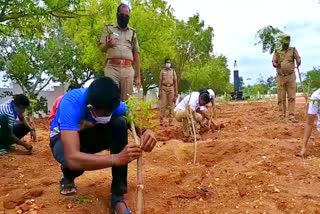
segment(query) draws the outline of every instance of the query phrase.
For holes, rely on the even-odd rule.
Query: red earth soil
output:
[[[153,152],[144,154],[144,214],[157,214],[168,213],[172,214],[197,213],[320,213],[320,145],[315,143],[320,136],[315,130],[310,140],[307,158],[303,159],[295,156],[301,147],[305,114],[305,105],[303,101],[297,102],[297,118],[302,122],[295,124],[281,119],[275,110],[274,101],[260,102],[248,102],[220,104],[221,109],[217,114],[217,119],[226,126],[222,130],[204,134],[198,145],[197,164],[193,164],[194,144],[181,142],[182,134],[179,123],[175,123],[173,127],[157,127],[155,131],[159,141]],[[34,151],[33,155],[26,155],[22,148],[17,147],[17,151],[5,156],[0,156],[0,213],[27,213],[31,214],[42,213],[54,214],[67,213],[88,214],[109,213],[109,204],[111,173],[110,169],[87,172],[75,181],[78,187],[78,194],[70,197],[64,197],[59,194],[59,180],[61,175],[58,164],[53,158],[50,151],[48,137],[49,131],[47,121],[39,118],[36,122],[39,138],[37,143],[33,143]],[[126,196],[129,205],[135,214],[136,180],[136,161],[129,165],[129,176],[128,180],[129,192]]]

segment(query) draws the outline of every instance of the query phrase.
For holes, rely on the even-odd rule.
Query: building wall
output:
[[[66,90],[66,87],[64,86],[55,86],[53,91],[41,91],[39,95],[40,98],[41,96],[46,98],[48,103],[48,110],[50,110],[52,106],[55,99],[59,96],[64,94]],[[15,84],[14,83],[12,88],[0,88],[0,104],[12,99],[12,95],[16,94],[20,94],[23,93],[21,88],[19,85]]]

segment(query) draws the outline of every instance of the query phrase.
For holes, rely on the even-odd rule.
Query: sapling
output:
[[[136,97],[132,96],[126,101],[127,107],[128,105],[129,110],[126,115],[126,119],[130,124],[135,144],[140,145],[140,140],[139,136],[142,136],[143,130],[153,128],[156,126],[149,121],[156,116],[151,112],[153,100],[145,102]],[[141,214],[143,210],[143,187],[144,189],[143,180],[143,165],[142,156],[137,159],[137,202],[136,213]]]

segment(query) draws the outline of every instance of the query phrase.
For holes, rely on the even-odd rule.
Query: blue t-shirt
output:
[[[50,131],[50,138],[60,133],[61,129],[62,130],[80,131],[79,123],[84,120],[91,122],[95,124],[96,122],[88,111],[86,105],[87,96],[88,90],[87,88],[83,88],[79,89],[75,89],[70,91],[64,95],[60,103],[56,114],[51,124]],[[126,115],[125,114],[128,108],[122,101],[115,111],[113,111],[112,116]]]

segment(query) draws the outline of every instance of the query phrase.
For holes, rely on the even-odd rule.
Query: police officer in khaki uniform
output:
[[[301,59],[296,48],[294,47],[289,47],[290,43],[290,35],[286,35],[281,38],[282,50],[274,52],[272,63],[275,68],[277,68],[278,76],[278,88],[281,99],[279,102],[282,107],[282,113],[285,118],[286,114],[286,99],[288,96],[288,105],[289,119],[293,122],[297,122],[294,115],[295,107],[296,85],[295,62],[298,68],[301,63]]]
[[[100,49],[104,52],[106,52],[106,57],[104,71],[105,76],[112,78],[120,88],[121,92],[121,100],[127,100],[133,91],[133,85],[134,77],[135,75],[136,86],[139,91],[141,85],[139,44],[135,30],[129,27],[128,26],[129,19],[130,15],[130,11],[129,7],[125,4],[120,4],[117,10],[117,25],[105,25],[100,41]],[[133,68],[133,64],[135,66],[136,74]]]
[[[173,110],[173,105],[178,97],[178,93],[177,78],[175,70],[171,68],[171,63],[170,59],[165,59],[165,68],[162,69],[160,73],[159,84],[159,88],[160,110],[160,123],[161,127],[163,124],[163,120],[167,109],[169,110],[169,125],[172,126]]]

